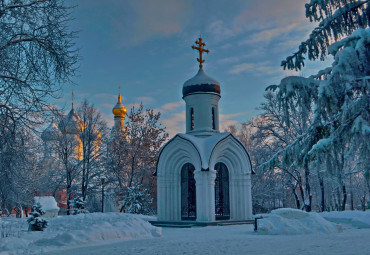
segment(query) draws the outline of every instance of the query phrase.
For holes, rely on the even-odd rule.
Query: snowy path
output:
[[[105,242],[94,245],[82,246],[45,253],[42,254],[67,255],[77,254],[86,255],[102,254],[106,255],[111,254],[222,254],[246,254],[250,255],[257,254],[285,254],[283,255],[295,254],[303,255],[310,254],[314,255],[347,254],[357,254],[370,255],[370,229],[345,229],[342,233],[328,234],[302,235],[259,235],[254,233],[251,225],[240,225],[236,226],[210,227],[183,229],[164,228],[162,237],[143,239],[128,240],[112,242]]]

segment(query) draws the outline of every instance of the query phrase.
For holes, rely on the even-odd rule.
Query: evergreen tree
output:
[[[144,185],[134,182],[132,186],[127,188],[128,192],[124,199],[121,203],[122,206],[121,211],[123,211],[128,213],[141,214],[147,214],[151,212],[151,205],[153,200],[150,195],[147,189],[146,189],[142,187]]]
[[[89,213],[89,211],[85,209],[86,205],[86,201],[84,201],[82,197],[75,197],[70,203],[71,207],[73,207],[73,209],[71,209],[73,215],[81,214],[81,213],[85,214]]]
[[[368,155],[370,155],[370,99],[369,95],[370,85],[369,77],[370,73],[370,38],[368,1],[312,1],[306,7],[306,15],[312,20],[321,20],[320,26],[313,31],[309,40],[301,44],[299,51],[282,63],[284,67],[300,69],[303,64],[302,54],[308,53],[310,59],[322,58],[328,53],[334,56],[335,61],[332,66],[308,78],[296,77],[290,77],[283,79],[279,85],[273,85],[266,88],[273,90],[278,89],[279,106],[283,109],[285,122],[289,127],[291,117],[289,112],[296,107],[301,107],[303,116],[313,115],[313,120],[305,132],[274,156],[270,163],[275,166],[277,161],[290,162],[296,162],[308,171],[315,165],[325,166],[326,172],[331,175],[337,184],[337,191],[338,209],[344,210],[347,202],[347,195],[346,178],[351,176],[354,172],[363,172],[365,177],[368,176],[370,159]],[[331,39],[337,41],[329,46]],[[353,31],[360,27],[364,28]]]
[[[48,221],[45,219],[41,218],[42,215],[46,213],[45,212],[42,208],[41,204],[39,202],[32,206],[32,211],[30,214],[30,216],[27,221],[29,224],[29,230],[32,231],[42,231],[47,227]]]

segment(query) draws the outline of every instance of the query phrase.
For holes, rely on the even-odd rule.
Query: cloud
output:
[[[221,122],[219,126],[220,132],[222,132],[226,130],[227,130],[228,127],[232,125],[235,125],[239,122],[235,120],[226,120],[228,121]]]
[[[214,38],[215,41],[220,41],[224,39],[226,37],[231,37],[236,35],[241,32],[241,29],[234,27],[229,24],[226,23],[222,20],[217,20],[210,23],[206,29],[207,33],[212,34]]]
[[[111,110],[114,106],[114,104],[100,104],[101,107],[106,108],[111,108]]]
[[[250,71],[254,68],[254,64],[250,63],[241,63],[243,64],[238,64],[233,66],[233,67],[229,72],[229,73],[234,74],[238,74],[243,72]]]
[[[136,100],[144,104],[144,105],[151,104],[156,101],[155,100],[155,99],[151,97],[137,97]]]
[[[219,117],[220,121],[219,126],[220,131],[223,132],[228,126],[237,124],[238,122],[239,121],[235,120],[232,119],[246,114],[246,112],[238,112],[240,113],[224,114],[220,114]]]
[[[110,0],[110,2],[117,2],[112,5],[116,6],[121,12],[110,19],[112,27],[112,36],[121,43],[122,46],[130,46],[140,44],[153,38],[167,37],[171,35],[180,33],[189,21],[188,17],[191,11],[191,5],[190,1],[175,0],[171,1],[163,0],[149,1],[145,0],[125,1],[124,2],[120,1]]]
[[[240,62],[241,60],[249,58],[257,55],[260,54],[260,51],[256,49],[252,49],[246,54],[240,55],[223,58],[219,60],[218,59],[218,64],[222,65],[229,64],[237,62]]]
[[[266,23],[271,21],[279,26],[305,21],[305,9],[304,5],[306,0],[266,0],[262,1],[244,1],[245,5],[242,12],[234,18],[234,24],[259,24],[259,27],[263,27]]]
[[[273,65],[268,61],[262,61],[264,62],[250,63],[248,62],[239,64],[235,64],[229,71],[230,75],[231,74],[252,73],[257,76],[260,76],[268,74],[269,75],[278,74],[282,74],[283,70],[277,66]]]
[[[174,113],[169,116],[168,118],[162,119],[162,122],[163,124],[166,128],[166,130],[169,134],[169,138],[172,138],[175,134],[183,132],[185,132],[185,119],[186,121],[185,111],[183,111],[179,113]]]
[[[168,103],[162,106],[161,109],[165,111],[172,111],[185,104],[184,101],[177,101],[179,102]]]
[[[263,1],[240,1],[240,12],[233,17],[224,20],[218,19],[211,22],[207,27],[206,31],[214,37],[215,41],[221,41],[239,35],[250,33],[250,31],[270,29],[271,31],[260,34],[260,38],[262,39],[264,35],[273,38],[279,31],[273,27],[285,28],[284,27],[293,25],[298,27],[305,23],[309,23],[305,18],[305,10],[304,5],[306,0],[282,0],[278,1],[274,0],[265,0]]]

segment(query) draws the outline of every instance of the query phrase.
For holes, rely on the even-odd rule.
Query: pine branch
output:
[[[338,9],[331,16],[331,11],[326,10],[328,15],[325,19],[323,15],[315,17],[314,20],[322,20],[319,25],[313,30],[308,39],[300,44],[298,51],[289,56],[284,60],[282,61],[281,65],[284,69],[299,70],[303,67],[305,58],[303,55],[308,55],[309,60],[324,59],[327,54],[327,48],[329,47],[331,40],[337,41],[350,34],[355,30],[361,28],[367,28],[370,23],[370,8],[368,4],[369,0],[364,1],[353,1]],[[315,14],[311,14],[310,19]]]

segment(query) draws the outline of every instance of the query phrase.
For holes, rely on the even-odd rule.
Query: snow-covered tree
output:
[[[78,110],[80,116],[83,122],[83,126],[85,127],[80,136],[82,143],[82,153],[81,172],[80,176],[81,182],[81,195],[83,200],[87,200],[86,199],[90,191],[96,188],[96,183],[94,180],[100,176],[104,170],[103,163],[101,159],[105,146],[102,147],[102,139],[106,138],[107,129],[105,121],[103,121],[100,112],[92,105],[85,99],[82,103]]]
[[[71,209],[72,213],[72,215],[83,214],[81,213],[85,214],[89,213],[89,211],[85,209],[86,205],[86,201],[81,197],[75,197],[70,203],[71,207],[73,207],[73,209]]]
[[[318,26],[311,32],[308,39],[300,44],[297,51],[290,56],[287,57],[281,64],[284,68],[293,69],[300,69],[304,66],[305,54],[311,60],[319,59],[323,60],[328,53],[328,46],[334,41],[338,41],[351,34],[357,29],[369,27],[370,21],[370,8],[368,0],[310,0],[310,3],[305,4],[306,16],[312,22],[319,22]]]
[[[106,158],[107,168],[112,180],[119,185],[121,195],[127,195],[128,188],[134,187],[133,184],[142,185],[142,189],[147,189],[152,198],[156,198],[155,179],[153,176],[159,151],[163,143],[167,140],[168,134],[160,122],[160,113],[156,113],[151,109],[144,110],[142,103],[139,108],[132,108],[127,117],[126,130],[113,136],[109,144]]]
[[[37,123],[43,122],[42,115],[48,112],[49,106],[47,99],[57,95],[54,93],[74,75],[78,56],[74,44],[75,33],[68,30],[68,25],[70,18],[70,8],[66,6],[64,0],[3,0],[0,5],[0,125],[10,130],[14,127],[15,123],[19,122],[28,127],[32,127]]]
[[[281,161],[295,160],[306,169],[315,166],[325,167],[326,173],[331,175],[337,184],[337,197],[339,209],[344,210],[347,202],[347,192],[346,179],[352,176],[352,174],[362,172],[366,178],[369,171],[370,136],[370,100],[369,96],[370,84],[370,49],[369,8],[368,1],[312,1],[306,7],[307,16],[316,21],[321,21],[320,26],[313,31],[308,41],[301,44],[299,51],[282,63],[283,67],[294,68],[300,68],[303,63],[303,54],[307,52],[310,59],[315,59],[328,53],[335,57],[332,66],[308,78],[304,78],[306,82],[298,82],[297,77],[288,77],[279,84],[267,88],[273,90],[278,89],[279,104],[285,113],[285,124],[290,125],[290,111],[296,107],[300,107],[304,116],[312,114],[313,120],[305,132],[276,154],[271,162],[280,157]],[[330,45],[331,41],[337,41]]]
[[[39,156],[37,143],[30,146],[35,133],[39,126],[44,123],[45,115],[50,114],[51,107],[47,101],[52,97],[57,97],[56,92],[74,75],[78,56],[73,41],[76,33],[69,31],[68,24],[71,18],[70,12],[71,8],[66,6],[64,0],[3,0],[0,5],[0,207],[28,206],[32,199],[29,194],[35,192],[42,183],[37,181],[42,174],[37,166]]]
[[[30,216],[27,220],[27,221],[29,225],[29,231],[42,231],[47,227],[48,221],[45,219],[41,218],[42,215],[46,213],[45,212],[42,208],[41,204],[39,203],[37,203],[32,206],[32,213],[31,211]]]
[[[132,187],[128,187],[127,190],[127,194],[128,195],[124,196],[124,199],[121,203],[121,211],[128,213],[141,214],[147,214],[151,212],[151,206],[153,199],[149,193],[148,190],[142,187],[144,185],[140,184],[139,184],[135,181],[132,185]]]
[[[40,145],[35,135],[27,129],[18,125],[13,136],[5,131],[4,136],[0,136],[0,208],[6,209],[9,211],[16,207],[20,217],[21,215],[22,208],[29,208],[32,206],[33,196],[44,183],[39,178],[44,175],[42,169],[38,168],[38,161],[40,157]],[[5,130],[0,127],[0,129]]]

